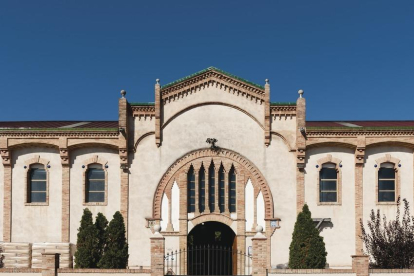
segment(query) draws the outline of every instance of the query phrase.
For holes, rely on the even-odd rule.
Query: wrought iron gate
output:
[[[170,252],[165,255],[165,275],[251,275],[252,256],[244,252],[232,249],[231,247],[203,245],[201,246],[194,246],[183,249]]]

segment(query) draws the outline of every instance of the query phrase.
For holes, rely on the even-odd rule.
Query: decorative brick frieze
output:
[[[350,129],[339,130],[335,129],[319,129],[307,128],[307,137],[330,137],[334,138],[343,137],[354,137],[358,136],[377,137],[402,136],[406,137],[410,137],[414,136],[414,130],[377,130],[355,129],[356,128]],[[390,140],[390,138],[387,139]]]
[[[155,106],[131,106],[132,114],[134,117],[138,117],[141,121],[143,119],[145,120],[150,119],[151,121],[154,117],[155,119]]]
[[[272,118],[275,119],[278,117],[280,118],[283,117],[287,118],[290,117],[296,116],[296,112],[297,108],[296,106],[286,105],[279,105],[277,106],[270,106],[270,110]]]
[[[83,138],[118,138],[118,131],[110,130],[82,130],[78,131],[70,130],[72,131],[56,130],[40,130],[36,131],[32,130],[22,130],[4,131],[4,130],[0,132],[0,137],[19,138],[27,138],[31,139],[38,138],[55,138],[64,137],[80,139]]]
[[[186,172],[194,160],[203,161],[204,164],[210,164],[211,160],[216,160],[214,161],[217,173],[221,162],[229,162],[233,164],[237,167],[242,168],[250,175],[253,185],[262,192],[265,203],[265,218],[273,218],[273,199],[268,185],[264,177],[256,166],[244,157],[233,151],[225,149],[220,149],[219,151],[208,149],[202,149],[191,152],[179,159],[171,165],[162,178],[155,192],[153,204],[153,218],[161,218],[161,205],[162,197],[169,183],[171,183],[171,179],[176,179],[180,177],[184,177],[179,184],[180,186],[180,202],[187,202],[186,189],[181,189],[186,186]],[[180,213],[183,218],[187,216],[187,210],[183,208],[180,208]],[[182,204],[183,207],[187,204]]]

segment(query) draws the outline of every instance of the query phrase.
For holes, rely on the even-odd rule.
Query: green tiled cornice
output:
[[[153,106],[156,104],[153,102],[130,102],[129,104],[132,106]]]
[[[271,102],[270,105],[273,106],[296,106],[296,102]]]

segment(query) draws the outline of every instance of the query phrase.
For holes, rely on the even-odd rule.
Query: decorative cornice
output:
[[[118,130],[111,130],[105,131],[64,131],[60,130],[52,131],[30,130],[9,130],[0,132],[0,137],[7,137],[14,138],[19,137],[42,138],[49,138],[66,137],[87,138],[91,137],[96,138],[118,138]]]
[[[256,86],[218,71],[214,67],[197,75],[192,76],[177,83],[169,86],[165,86],[161,88],[161,93],[163,104],[166,104],[177,99],[185,97],[203,88],[211,86],[224,87],[224,90],[230,93],[245,97],[254,100],[260,104],[264,103],[265,92],[263,88],[259,88]]]
[[[296,105],[278,105],[276,106],[270,106],[271,117],[272,115],[273,119],[275,119],[279,116],[280,117],[289,117],[296,116]]]
[[[131,106],[132,113],[134,117],[145,118],[149,117],[150,119],[154,117],[155,117],[155,106],[143,105],[139,106],[138,105],[134,106]]]

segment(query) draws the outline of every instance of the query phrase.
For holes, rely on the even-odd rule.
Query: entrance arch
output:
[[[187,269],[188,275],[234,275],[237,270],[237,248],[236,235],[230,227],[222,223],[211,221],[209,222],[201,223],[194,227],[187,236],[187,243],[188,247],[187,254]]]

